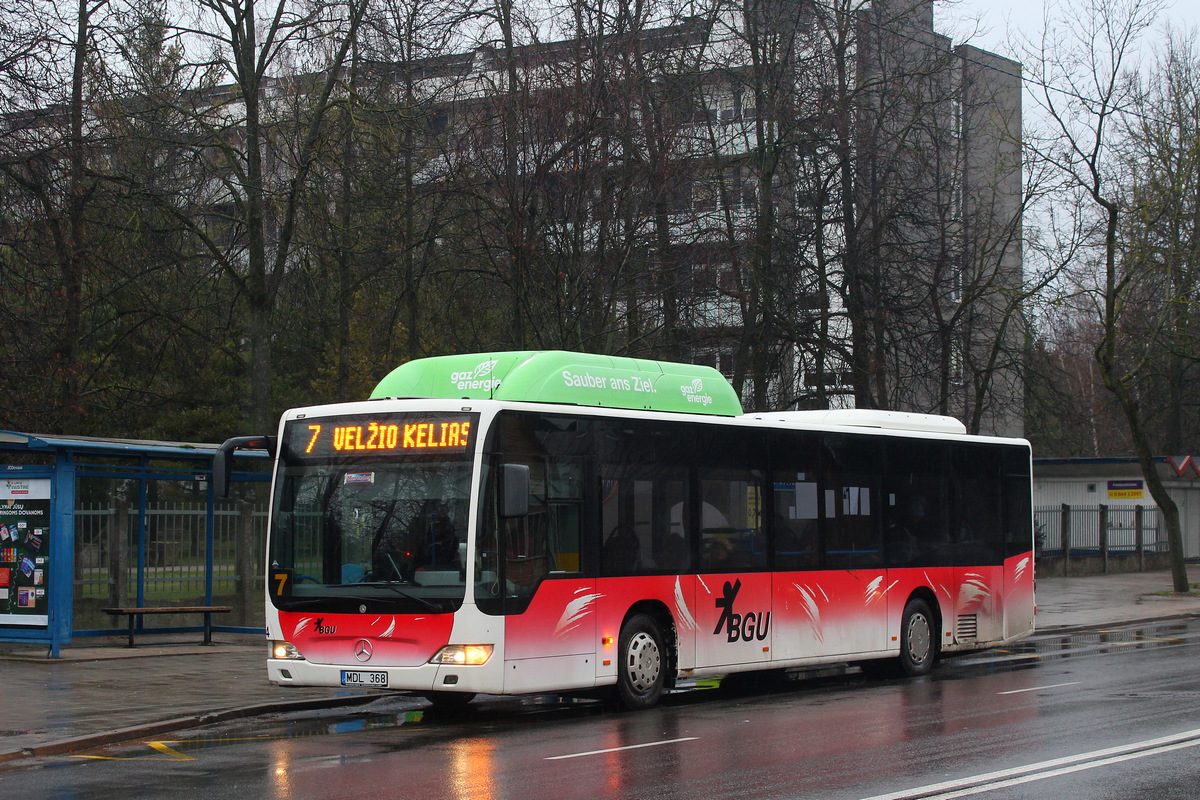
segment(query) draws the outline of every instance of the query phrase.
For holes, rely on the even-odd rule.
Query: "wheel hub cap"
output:
[[[913,663],[918,664],[922,663],[928,658],[931,648],[931,627],[928,620],[923,616],[918,614],[913,616],[910,621],[908,635],[909,656]]]
[[[631,685],[637,692],[645,692],[651,690],[658,679],[661,667],[661,656],[658,646],[652,637],[643,632],[639,632],[631,638],[628,645],[626,666]]]

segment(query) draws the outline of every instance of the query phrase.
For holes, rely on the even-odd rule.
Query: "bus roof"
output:
[[[778,412],[766,412],[756,415],[758,419],[822,426],[844,426],[903,431],[911,431],[944,434],[967,434],[966,426],[956,418],[947,416],[871,409],[833,409]]]
[[[452,355],[412,360],[391,371],[374,389],[370,398],[413,397],[509,400],[740,417],[743,412],[737,393],[720,372],[708,366],[563,351],[509,351]]]

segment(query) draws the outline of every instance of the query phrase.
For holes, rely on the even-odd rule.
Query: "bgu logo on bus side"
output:
[[[715,607],[722,610],[713,633],[718,634],[726,627],[727,642],[732,643],[740,640],[746,642],[754,640],[763,641],[768,636],[771,612],[748,612],[744,615],[734,612],[733,606],[742,582],[738,579],[733,583],[726,581],[723,588],[723,596],[715,599]]]

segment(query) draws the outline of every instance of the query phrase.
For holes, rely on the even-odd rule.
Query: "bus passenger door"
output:
[[[504,690],[511,693],[557,690],[593,686],[596,678],[596,602],[598,598],[595,578],[585,576],[581,563],[584,477],[586,470],[584,459],[558,454],[554,458],[509,452],[504,463],[527,464],[529,479],[527,510],[520,516],[503,516],[497,508],[492,524],[499,534],[490,541],[489,564],[494,564],[493,591],[499,595],[491,606],[499,605],[505,618]],[[562,447],[562,441],[573,442],[579,437],[571,424],[533,417],[506,420],[500,437],[510,449],[530,451],[542,447]],[[498,498],[502,496],[499,485],[491,493]]]
[[[541,513],[510,522],[506,537],[504,567],[505,601],[505,691],[510,692],[546,691],[590,686],[595,683],[597,642],[596,627],[596,605],[598,596],[595,579],[580,575],[576,509],[550,503]]]

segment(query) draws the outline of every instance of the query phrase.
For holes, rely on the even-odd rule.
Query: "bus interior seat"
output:
[[[627,527],[619,526],[609,533],[604,545],[603,558],[604,571],[608,574],[627,574],[636,570],[640,564],[640,541],[634,532]]]

